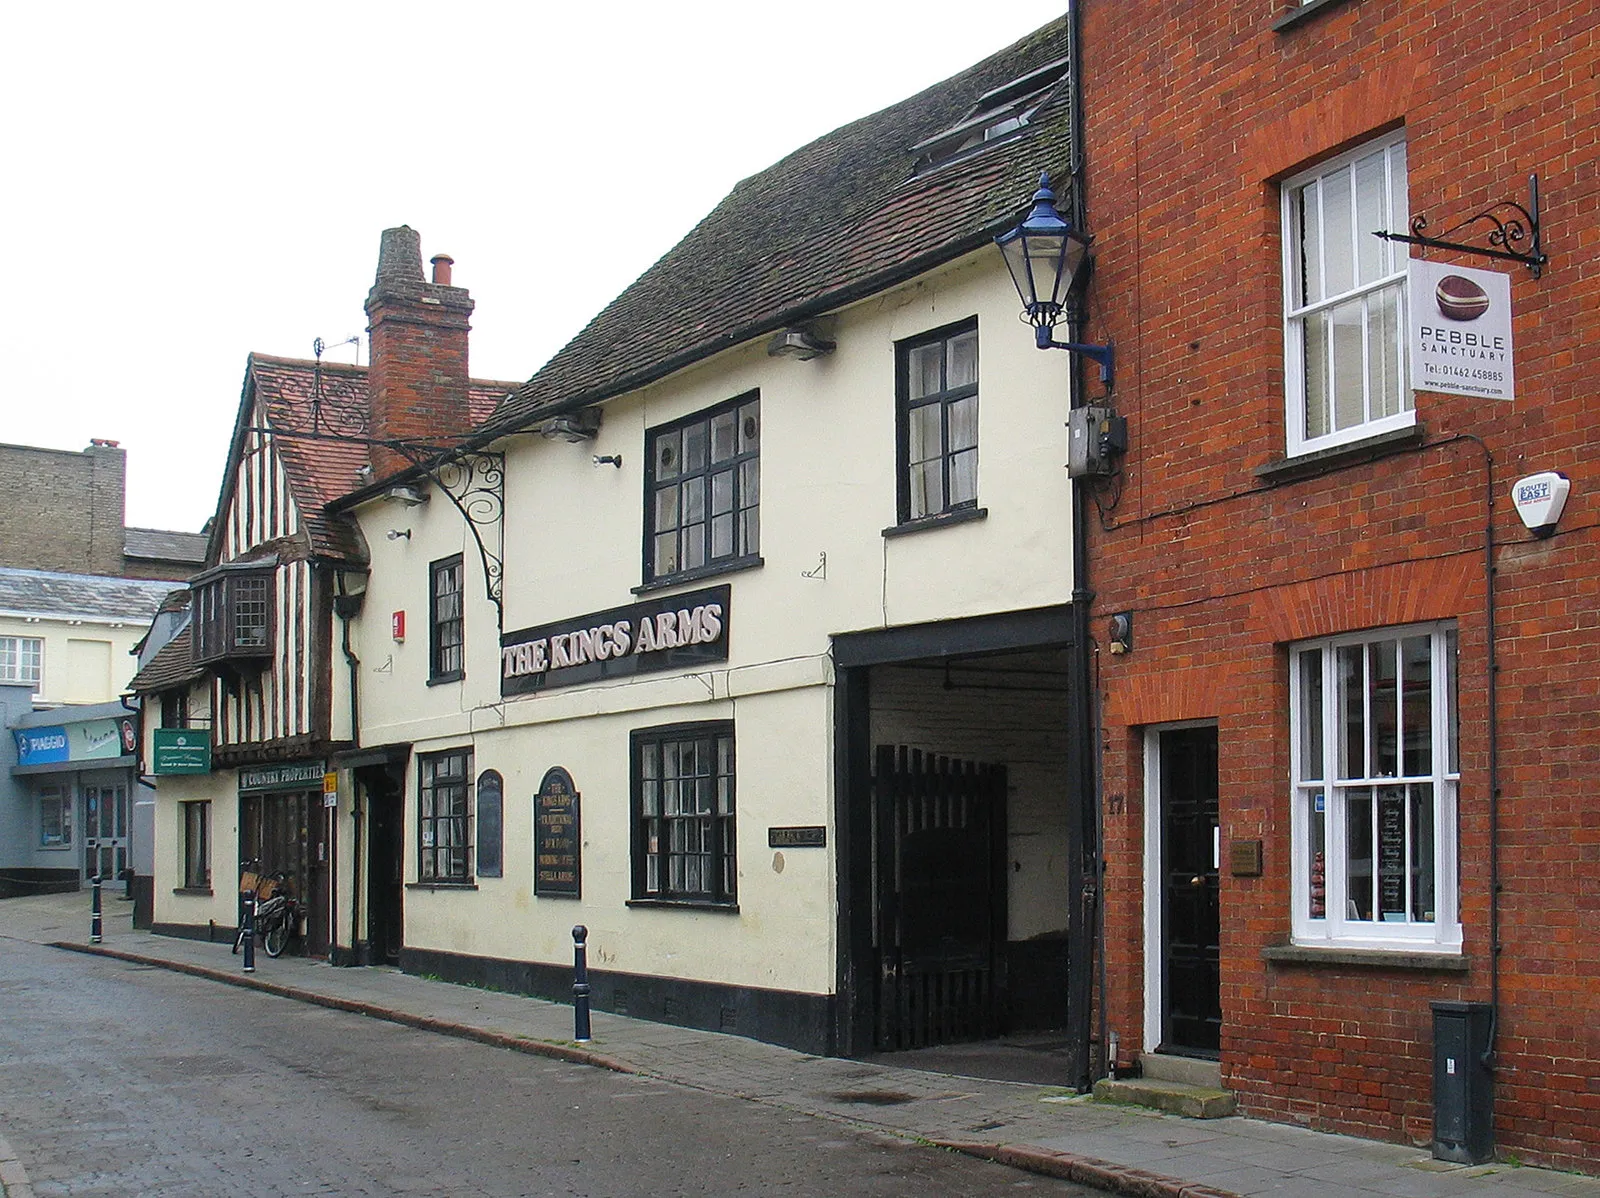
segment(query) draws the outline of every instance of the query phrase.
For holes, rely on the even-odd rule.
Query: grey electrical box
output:
[[[1433,1019],[1433,1085],[1434,1129],[1432,1154],[1435,1159],[1466,1164],[1481,1164],[1493,1160],[1493,1107],[1492,1074],[1486,1062],[1493,1023],[1493,1008],[1489,1003],[1436,1001],[1431,1004]]]
[[[1118,460],[1127,450],[1126,419],[1115,414],[1109,407],[1087,406],[1069,410],[1068,475],[1072,478],[1110,475],[1115,472]]]

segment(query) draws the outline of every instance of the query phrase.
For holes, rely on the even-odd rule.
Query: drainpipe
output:
[[[351,645],[350,619],[361,610],[365,593],[351,594],[344,592],[343,572],[335,570],[336,591],[333,608],[341,621],[342,629],[341,648],[348,667],[349,681],[351,741],[359,746],[360,740],[359,705],[359,672],[360,662]],[[351,901],[351,934],[350,943],[351,963],[356,964],[361,914],[359,884],[361,869],[361,825],[360,788],[352,778],[352,852],[353,862],[350,880],[352,888]],[[336,940],[336,934],[331,934],[330,939]]]
[[[1077,479],[1073,483],[1072,556],[1073,578],[1068,729],[1070,783],[1079,797],[1076,832],[1081,847],[1068,879],[1077,908],[1069,925],[1067,1014],[1069,1039],[1075,1050],[1074,1086],[1087,1091],[1094,1076],[1091,1043],[1091,1012],[1095,990],[1096,962],[1103,958],[1102,863],[1098,746],[1092,689],[1089,568],[1087,540],[1091,479]],[[1071,208],[1074,227],[1087,228],[1085,195],[1086,167],[1083,128],[1081,29],[1080,3],[1068,9]],[[1086,406],[1081,360],[1074,354],[1069,380],[1069,407]],[[1082,293],[1069,311],[1070,340],[1081,341]],[[1102,970],[1098,990],[1102,1046],[1105,1042],[1105,984]]]

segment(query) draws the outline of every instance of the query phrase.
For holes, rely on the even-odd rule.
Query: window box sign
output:
[[[507,633],[502,636],[502,696],[511,696],[653,671],[698,666],[728,659],[730,588],[725,585],[691,593],[655,599],[542,626]]]
[[[159,776],[167,775],[208,774],[212,771],[210,733],[203,729],[158,729],[153,731],[153,747],[151,774]]]
[[[320,793],[326,768],[325,762],[319,761],[277,764],[266,766],[240,768],[238,775],[238,789],[240,793],[253,792],[314,790]]]
[[[534,822],[534,894],[541,897],[581,897],[581,836],[580,797],[568,772],[563,767],[553,767],[545,774],[535,799]]]
[[[1409,268],[1410,345],[1413,389],[1503,400],[1514,399],[1511,297],[1509,276],[1500,272],[1411,258]]]

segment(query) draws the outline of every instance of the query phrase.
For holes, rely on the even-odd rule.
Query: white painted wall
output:
[[[477,879],[477,890],[407,890],[406,944],[455,953],[569,964],[573,923],[590,927],[590,963],[601,968],[828,994],[834,988],[835,948],[831,634],[1063,604],[1071,598],[1071,493],[1065,470],[1068,355],[1040,353],[1016,317],[1016,295],[997,255],[991,249],[838,314],[836,354],[809,362],[769,358],[758,340],[606,405],[599,439],[576,445],[529,436],[506,438],[504,629],[515,630],[629,604],[641,579],[645,431],[759,388],[761,399],[761,567],[682,586],[731,585],[729,661],[704,671],[644,675],[501,701],[496,610],[485,598],[478,550],[459,512],[438,492],[421,508],[374,500],[358,512],[373,560],[366,600],[352,633],[360,666],[361,744],[413,743],[415,753],[472,745],[475,775],[494,768],[505,777],[505,877]],[[630,907],[629,731],[672,722],[732,718],[736,725],[739,882],[738,913]],[[896,519],[895,342],[974,316],[979,320],[979,501],[986,519],[885,539]],[[1032,707],[1013,704],[1015,726],[972,749],[1016,761],[1011,842],[1024,871],[1013,883],[1012,934],[1024,937],[1057,928],[1059,812],[1053,747],[1030,743]],[[531,798],[545,769],[566,766],[583,797],[583,900],[532,897]],[[428,686],[428,564],[458,551],[466,562],[466,679]],[[766,828],[800,823],[828,826],[829,849],[768,850]],[[407,782],[407,880],[415,882],[415,757]],[[969,704],[941,709],[950,722],[984,713]],[[406,639],[391,636],[392,612],[406,611]],[[826,553],[826,578],[806,578]],[[620,453],[621,470],[592,460]]]

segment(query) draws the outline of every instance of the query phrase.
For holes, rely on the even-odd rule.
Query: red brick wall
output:
[[[1361,1135],[1422,1142],[1431,1138],[1431,999],[1490,997],[1485,451],[1492,452],[1503,884],[1497,1147],[1526,1161],[1594,1170],[1600,1158],[1600,515],[1600,419],[1600,181],[1596,181],[1600,54],[1595,0],[1541,0],[1517,10],[1463,0],[1347,0],[1279,33],[1271,0],[1084,0],[1084,71],[1089,220],[1097,251],[1087,339],[1118,342],[1117,409],[1129,418],[1131,443],[1121,497],[1089,543],[1097,629],[1111,612],[1135,612],[1134,652],[1100,658],[1098,677],[1104,705],[1109,1013],[1127,1055],[1138,1050],[1142,1021],[1143,729],[1168,720],[1214,719],[1219,723],[1222,837],[1264,841],[1264,876],[1222,879],[1223,1070],[1247,1112]],[[1423,445],[1292,482],[1257,475],[1285,450],[1278,179],[1397,126],[1406,130],[1410,205],[1437,231],[1504,198],[1527,202],[1527,175],[1539,172],[1549,266],[1541,279],[1511,263],[1518,398],[1510,403],[1419,393]],[[1460,879],[1467,973],[1267,963],[1261,950],[1290,936],[1287,643],[1308,637],[1443,617],[1460,627]],[[1566,472],[1574,492],[1556,535],[1536,542],[1511,510],[1512,480],[1546,468]],[[1489,260],[1439,253],[1440,260],[1493,267]]]

